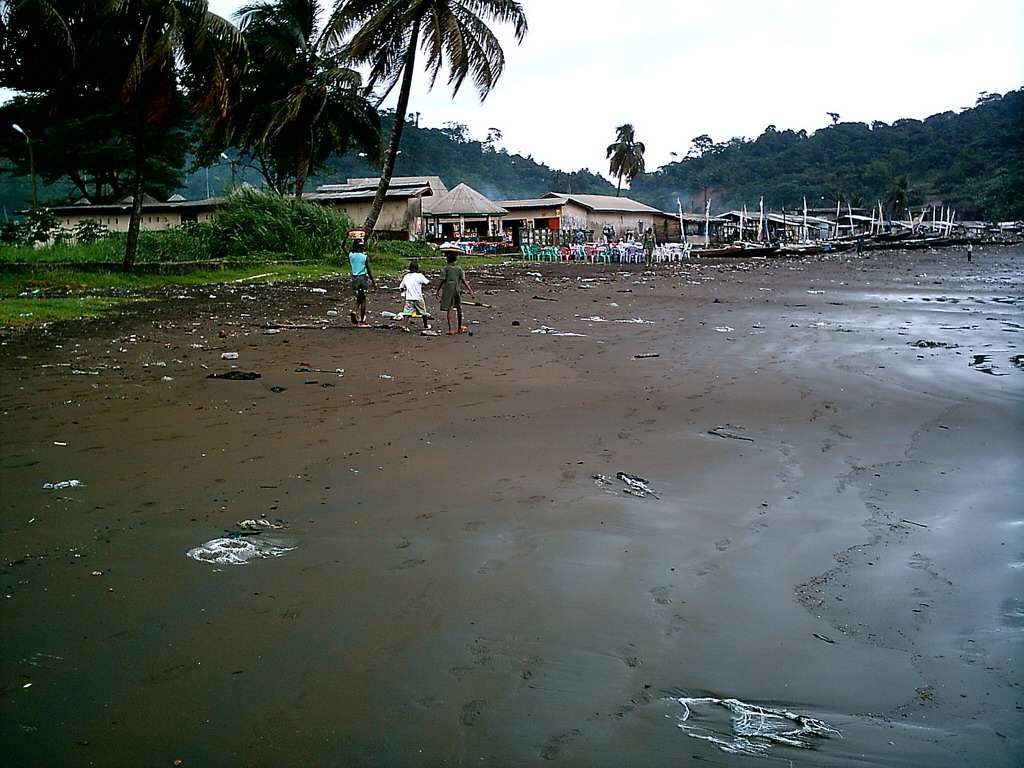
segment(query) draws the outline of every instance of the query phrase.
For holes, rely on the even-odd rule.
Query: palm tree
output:
[[[400,82],[400,87],[391,137],[373,203],[363,228],[371,232],[377,221],[393,174],[407,112],[417,53],[422,48],[432,87],[442,67],[449,71],[448,83],[456,94],[467,77],[471,79],[482,101],[492,89],[504,68],[504,52],[487,22],[512,23],[517,41],[521,41],[528,30],[525,14],[518,0],[338,0],[328,23],[329,34],[338,42],[348,39],[346,51],[353,61],[370,65],[366,88],[382,87],[382,99]]]
[[[645,167],[643,155],[645,151],[645,144],[635,141],[634,127],[630,124],[623,124],[616,129],[617,141],[607,147],[606,156],[610,161],[609,172],[618,179],[616,197],[620,195],[622,180],[624,176],[630,183],[638,176],[644,172]]]
[[[341,56],[328,45],[320,26],[321,9],[318,0],[262,0],[241,8],[237,15],[250,55],[250,65],[243,82],[242,102],[231,118],[229,133],[235,144],[256,158],[268,183],[281,195],[290,182],[296,199],[300,198],[308,176],[334,152],[344,153],[355,145],[376,162],[381,156],[379,113],[361,92],[361,77],[356,71],[345,66]]]
[[[109,21],[101,33],[105,42],[126,41],[129,62],[121,88],[121,101],[137,117],[137,131],[133,148],[135,157],[132,216],[129,223],[123,267],[128,270],[134,264],[144,192],[147,151],[162,139],[173,117],[179,83],[183,85],[194,109],[208,117],[215,127],[223,124],[237,98],[236,86],[248,61],[244,41],[236,27],[208,10],[207,0],[109,0]]]
[[[910,187],[908,179],[904,175],[900,175],[894,180],[892,185],[885,195],[884,201],[890,215],[898,217],[908,210],[910,199]]]

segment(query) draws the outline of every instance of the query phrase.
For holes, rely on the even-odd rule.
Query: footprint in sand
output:
[[[732,538],[725,538],[715,542],[715,546],[717,550],[724,552],[731,546],[732,542]]]
[[[425,563],[425,560],[412,558],[414,559],[408,559],[397,564],[390,566],[389,570],[403,570],[419,566]]]
[[[546,743],[540,751],[540,755],[543,759],[550,760],[556,760],[560,755],[563,747],[569,744],[579,736],[580,732],[578,729],[571,729],[548,739]]]
[[[637,648],[633,643],[628,643],[616,649],[615,655],[623,661],[623,663],[630,667],[640,667],[644,662],[636,656]]]
[[[649,593],[656,604],[663,605],[667,605],[672,602],[667,587],[662,586],[649,589]]]
[[[468,727],[476,725],[483,712],[487,705],[486,699],[475,699],[466,702],[462,705],[460,713],[460,724]]]
[[[677,614],[672,617],[670,621],[669,626],[666,632],[666,636],[671,636],[683,630],[688,621],[686,618]]]

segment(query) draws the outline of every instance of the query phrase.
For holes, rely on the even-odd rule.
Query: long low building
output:
[[[687,240],[703,241],[703,217],[667,213],[626,197],[550,192],[539,198],[493,202],[464,183],[449,191],[439,176],[393,177],[373,233],[382,238],[412,240],[425,238],[496,237],[509,232],[516,246],[525,241],[562,239],[582,233],[589,240],[602,240],[610,231],[615,239],[628,239],[652,228],[659,242],[679,242],[684,226]],[[212,222],[228,198],[220,197],[189,201],[177,195],[163,202],[148,196],[144,199],[141,229],[163,230],[191,222]],[[375,178],[352,178],[345,183],[321,185],[313,192],[303,194],[303,199],[344,213],[359,227],[370,211],[379,180]],[[81,221],[93,221],[114,232],[127,231],[132,207],[130,197],[113,204],[93,204],[84,199],[72,205],[50,208],[66,229],[72,229]]]

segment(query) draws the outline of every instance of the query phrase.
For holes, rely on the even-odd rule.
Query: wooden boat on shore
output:
[[[744,255],[742,246],[727,245],[725,246],[717,246],[697,248],[692,249],[690,253],[691,257],[731,257]]]

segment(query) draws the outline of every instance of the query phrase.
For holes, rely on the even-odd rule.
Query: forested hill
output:
[[[902,196],[907,205],[934,203],[952,206],[960,219],[1024,219],[1024,89],[1004,94],[983,94],[974,107],[958,113],[949,111],[921,120],[903,119],[890,124],[837,122],[811,134],[769,127],[755,140],[738,138],[715,144],[706,136],[698,137],[687,157],[634,180],[629,196],[667,211],[676,211],[678,197],[685,210],[702,210],[706,193],[714,213],[746,205],[756,208],[761,195],[770,209],[801,210],[805,197],[809,207],[830,207],[841,201],[866,207]]]
[[[437,175],[441,178],[449,189],[460,183],[466,183],[493,201],[538,197],[550,191],[570,191],[580,194],[615,194],[615,186],[599,175],[586,170],[569,172],[553,169],[529,156],[525,157],[493,147],[500,134],[481,139],[470,138],[465,124],[451,123],[442,128],[421,128],[410,122],[404,127],[400,154],[397,159],[395,176]],[[333,173],[320,175],[311,181],[310,188],[316,184],[341,182],[351,177],[377,176],[380,170],[369,167],[360,157],[351,154],[329,162],[335,169]],[[392,114],[384,114],[383,119],[385,135],[390,135]]]
[[[615,194],[615,187],[603,177],[585,170],[566,172],[554,169],[533,159],[495,148],[496,135],[480,140],[471,138],[465,125],[451,122],[442,128],[425,128],[408,121],[404,128],[400,153],[396,163],[395,176],[439,176],[449,189],[464,182],[494,201],[538,197],[550,191],[570,191],[582,194]],[[313,175],[305,185],[308,191],[326,183],[344,183],[348,178],[376,177],[380,171],[354,152],[340,157],[332,157],[327,163],[331,170]],[[189,177],[184,195],[190,199],[205,196],[206,173],[202,170]],[[212,171],[214,194],[219,194],[230,181],[225,166]],[[259,186],[258,174],[246,168],[244,159],[238,166],[240,180]],[[385,136],[390,135],[393,113],[384,113],[382,121]]]

